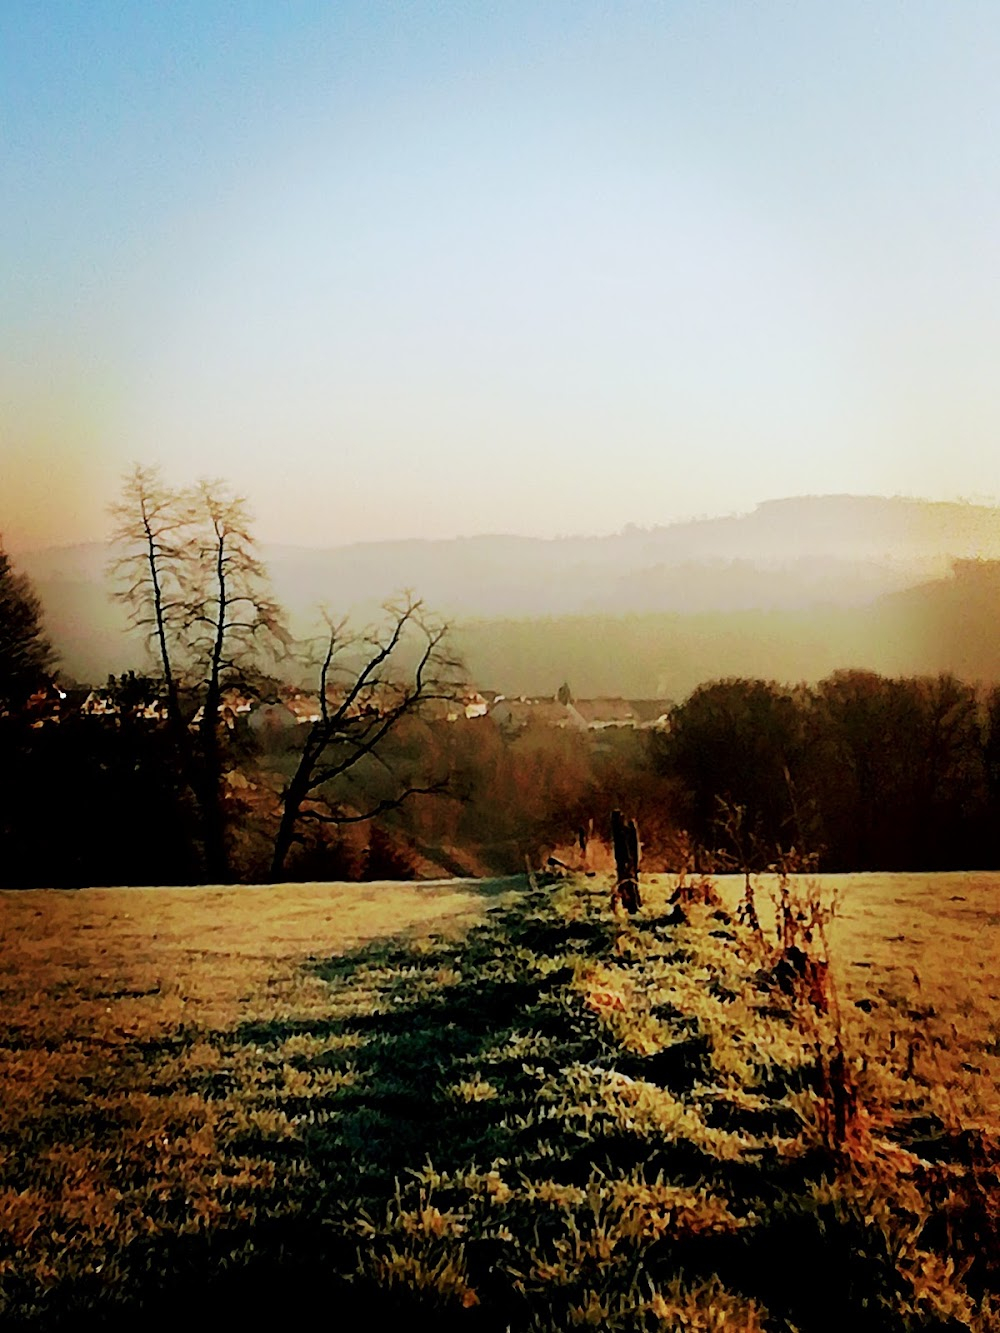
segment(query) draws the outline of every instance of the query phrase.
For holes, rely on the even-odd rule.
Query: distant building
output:
[[[221,691],[220,702],[223,707],[228,707],[236,717],[248,715],[259,701],[255,694],[247,692],[238,686],[228,686]]]
[[[25,713],[31,720],[31,726],[36,729],[50,723],[58,723],[70,710],[67,690],[62,689],[54,680],[49,680],[33,692],[25,702]],[[79,708],[80,701],[78,697],[71,707]],[[0,705],[0,716],[8,715]]]
[[[639,720],[638,724],[641,729],[664,730],[668,729],[670,712],[674,705],[673,701],[663,698],[633,700],[629,701]]]
[[[120,711],[109,692],[105,690],[91,690],[86,697],[79,710],[82,716],[118,716]]]
[[[252,733],[262,739],[277,737],[288,732],[297,726],[300,720],[292,709],[285,702],[276,701],[261,703],[249,713],[248,725]]]
[[[489,712],[489,704],[486,698],[476,690],[462,697],[463,715],[468,719],[483,717],[487,716]]]
[[[298,723],[311,725],[322,720],[322,705],[319,696],[300,693],[287,694],[284,700],[284,704],[294,715]]]
[[[573,706],[589,729],[597,730],[613,727],[636,727],[639,723],[639,715],[628,700],[617,697],[583,700],[576,700]]]
[[[552,727],[565,730],[583,731],[587,729],[587,724],[574,705],[564,704],[553,698],[530,699],[523,697],[511,699],[498,695],[490,710],[490,715],[501,729],[509,733],[518,731],[531,725]]]
[[[165,721],[168,715],[168,700],[158,698],[137,706],[133,715],[144,720],[156,722]]]

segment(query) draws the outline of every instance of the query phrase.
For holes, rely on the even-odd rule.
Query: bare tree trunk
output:
[[[206,867],[209,879],[219,882],[228,882],[229,868],[225,837],[225,821],[222,806],[221,774],[222,760],[218,730],[221,698],[221,675],[229,606],[227,583],[227,533],[224,525],[217,515],[213,517],[214,536],[214,597],[217,601],[217,616],[213,627],[213,641],[208,666],[205,697],[199,731],[201,746],[201,799]]]
[[[639,848],[637,827],[633,819],[626,820],[620,810],[614,809],[611,818],[612,837],[616,867],[616,883],[612,895],[612,906],[620,902],[630,914],[636,912],[641,905],[638,881]]]
[[[300,768],[289,784],[283,798],[282,814],[275,838],[269,876],[271,883],[282,881],[285,876],[287,858],[294,842],[302,803],[309,793],[308,780],[302,776],[303,769],[300,761]],[[308,743],[305,751],[309,752]]]
[[[220,764],[217,741],[213,738],[214,752],[199,758],[202,770],[199,780],[198,800],[200,808],[204,851],[205,871],[208,882],[224,884],[230,882],[231,872],[225,834],[225,817],[222,805],[222,795],[219,771]]]
[[[122,500],[110,507],[116,526],[112,541],[125,550],[112,562],[109,572],[122,584],[114,596],[127,606],[133,627],[142,629],[159,657],[167,696],[167,723],[176,753],[179,775],[194,793],[195,780],[191,739],[183,719],[174,652],[180,651],[177,636],[180,589],[191,567],[189,544],[192,515],[184,495],[163,485],[156,470],[136,466],[124,483]]]

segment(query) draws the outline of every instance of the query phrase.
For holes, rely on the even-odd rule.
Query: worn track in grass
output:
[[[608,914],[606,887],[593,881],[528,894],[513,884],[286,886],[270,889],[110,890],[0,895],[0,1078],[0,1289],[11,1328],[183,1319],[288,1317],[310,1297],[330,1300],[343,1319],[399,1317],[438,1328],[670,1327],[785,1328],[947,1328],[947,1301],[968,1315],[993,1270],[979,1260],[971,1299],[937,1256],[947,1237],[922,1213],[932,1188],[954,1203],[950,1229],[989,1228],[962,1193],[964,1134],[992,1125],[996,1038],[968,980],[988,936],[973,930],[956,959],[938,920],[973,899],[978,913],[1000,879],[964,894],[932,892],[917,918],[880,917],[905,891],[890,882],[843,896],[845,936],[872,946],[871,956],[837,959],[845,1032],[869,1117],[853,1158],[836,1168],[824,1157],[815,1122],[812,1019],[777,996],[744,931],[704,910],[688,926],[668,923],[666,884],[649,885],[647,909],[635,923]],[[925,942],[920,994],[906,991],[888,924]],[[950,1048],[934,1044],[942,1022],[955,1026]],[[911,1148],[942,1164],[913,1168]],[[838,1282],[818,1303],[815,1288]]]

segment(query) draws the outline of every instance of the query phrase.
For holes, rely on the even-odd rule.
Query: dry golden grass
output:
[[[0,892],[0,1308],[50,1319],[46,1298],[62,1283],[93,1281],[107,1287],[127,1277],[136,1249],[164,1238],[233,1227],[293,1206],[270,1149],[294,1132],[282,1103],[288,1098],[322,1098],[351,1083],[350,1069],[301,1073],[295,1039],[272,1053],[238,1036],[249,1023],[329,1021],[331,988],[309,968],[310,961],[343,954],[374,939],[426,932],[455,936],[483,917],[491,893],[503,893],[503,882],[277,886],[263,888],[111,889]],[[323,1041],[306,1041],[310,1054],[322,1054]]]
[[[303,961],[340,954],[374,939],[420,931],[460,932],[482,917],[489,892],[503,889],[503,880],[472,885],[458,880],[434,883],[292,884],[249,889],[240,887],[146,888],[0,892],[0,1004],[7,1024],[24,1025],[47,1041],[78,1036],[112,1041],[151,1037],[183,1020],[188,1025],[229,1026],[246,1013],[261,1018],[291,986],[297,990],[304,984],[298,972]]]
[[[899,1068],[932,1093],[935,1110],[945,1121],[1000,1129],[1000,874],[979,872],[868,874],[800,876],[792,888],[801,893],[815,893],[836,907],[826,931],[826,946],[844,1021],[854,1047],[888,1069]],[[765,933],[774,935],[777,880],[763,875],[757,882],[758,907]],[[727,902],[734,905],[743,890],[743,877],[725,876],[717,881]]]

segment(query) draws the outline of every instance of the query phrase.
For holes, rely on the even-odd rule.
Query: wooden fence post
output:
[[[620,810],[614,809],[611,816],[611,828],[616,870],[616,883],[612,895],[612,908],[620,901],[629,914],[636,912],[641,905],[638,881],[639,848],[637,827],[633,818],[626,821]]]

